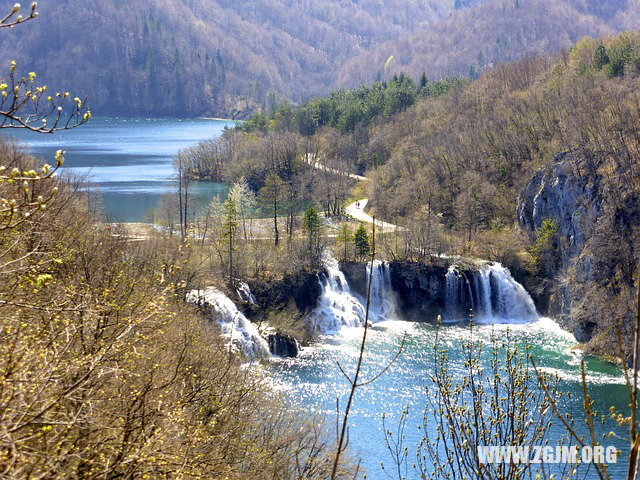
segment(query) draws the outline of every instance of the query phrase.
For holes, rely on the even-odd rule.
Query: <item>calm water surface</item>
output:
[[[393,358],[405,331],[407,335],[405,348],[398,360],[383,377],[373,384],[364,387],[357,392],[350,422],[350,450],[361,458],[370,480],[390,478],[379,468],[382,460],[389,466],[391,460],[384,442],[381,414],[386,413],[389,427],[394,431],[403,408],[409,407],[405,444],[409,449],[409,468],[415,460],[415,451],[421,437],[418,427],[422,422],[423,412],[428,399],[424,386],[431,385],[429,375],[433,370],[433,346],[435,338],[435,328],[428,324],[395,321],[376,325],[369,333],[363,378],[367,379]],[[360,328],[343,328],[340,335],[324,337],[320,343],[305,349],[298,358],[277,360],[270,368],[276,386],[289,398],[324,417],[331,426],[335,425],[336,398],[340,398],[341,409],[346,404],[349,386],[336,365],[337,360],[352,374],[355,368],[362,332]],[[560,391],[572,393],[572,399],[562,398],[561,408],[572,413],[577,423],[583,418],[580,376],[580,356],[570,351],[576,340],[550,320],[543,319],[534,323],[499,325],[494,326],[498,338],[505,338],[507,331],[515,343],[524,345],[526,338],[531,345],[531,352],[544,370],[558,374],[561,380]],[[588,359],[587,364],[590,393],[598,410],[605,415],[612,404],[624,411],[626,391],[621,373],[617,367],[595,359]],[[447,349],[454,375],[460,375],[463,369],[462,342],[469,335],[466,326],[442,326],[441,346]],[[619,435],[602,442],[606,445],[614,444],[627,455],[628,449],[624,432],[608,421],[603,428],[606,432],[613,430]],[[476,336],[488,343],[492,326],[477,326]],[[624,465],[620,464],[610,469],[611,478],[624,478]],[[562,431],[556,426],[550,435],[558,439]],[[586,478],[597,478],[594,472],[589,472]]]
[[[101,195],[108,221],[140,222],[145,220],[145,213],[155,207],[160,196],[174,189],[172,161],[177,152],[203,140],[219,136],[226,127],[232,127],[235,122],[202,119],[96,117],[82,127],[46,135],[16,129],[4,135],[12,135],[27,145],[32,153],[42,157],[51,163],[57,149],[66,149],[64,172],[82,176],[92,181],[98,188]],[[214,182],[197,182],[191,190],[201,203],[209,199],[214,195],[223,196],[227,193],[226,185]]]

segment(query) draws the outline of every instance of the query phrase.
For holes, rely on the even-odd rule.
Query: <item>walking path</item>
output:
[[[374,219],[364,211],[368,203],[368,199],[364,198],[356,201],[352,203],[345,208],[345,214],[363,223],[374,224]],[[368,177],[346,172],[328,167],[315,160],[314,154],[306,154],[305,161],[314,168],[320,170],[329,172],[338,175],[346,175],[350,178],[359,181],[369,181]],[[393,224],[379,220],[375,220],[375,225],[377,229],[383,233],[391,232],[404,229]]]
[[[374,218],[372,217],[364,211],[368,203],[368,199],[362,199],[348,205],[345,209],[345,213],[349,216],[359,221],[370,224],[374,224]],[[375,225],[377,230],[382,233],[393,232],[397,230],[401,230],[402,228],[390,223],[379,220],[375,220]]]
[[[324,171],[338,175],[344,175],[346,174],[349,178],[360,181],[368,181],[368,178],[356,174],[345,172],[341,170],[335,169],[324,165],[315,160],[314,154],[306,154],[306,163],[307,163],[316,169]]]

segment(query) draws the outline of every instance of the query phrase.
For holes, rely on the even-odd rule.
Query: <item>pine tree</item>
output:
[[[421,76],[419,86],[420,84],[420,88],[423,88],[427,86],[429,82],[426,72],[423,71],[422,75]]]
[[[601,70],[605,65],[609,64],[610,60],[608,55],[606,49],[603,44],[599,44],[594,53],[594,66],[597,70]]]
[[[317,210],[313,207],[309,207],[304,214],[303,223],[303,227],[307,236],[308,244],[308,251],[310,267],[313,269],[319,265],[321,247],[320,243],[321,231],[321,221]]]
[[[223,226],[222,239],[228,251],[229,267],[229,284],[230,288],[233,288],[234,282],[234,257],[236,237],[236,233],[238,228],[237,215],[237,208],[235,202],[230,195],[224,203],[224,222]]]
[[[356,230],[354,234],[354,240],[356,251],[357,256],[361,259],[369,255],[371,248],[369,237],[367,230],[362,223]]]

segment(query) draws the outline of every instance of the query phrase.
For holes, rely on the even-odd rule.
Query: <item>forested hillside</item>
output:
[[[1,44],[3,61],[22,57],[25,69],[46,72],[44,80],[54,84],[63,78],[68,89],[81,87],[91,98],[94,111],[99,114],[237,115],[257,107],[264,107],[284,96],[294,101],[306,98],[310,92],[324,92],[333,82],[335,71],[344,61],[387,40],[397,38],[448,16],[454,7],[450,0],[412,0],[399,4],[390,0],[349,2],[331,0],[294,2],[290,0],[242,2],[219,0],[139,0],[132,2],[117,0],[90,2],[79,0],[43,0],[39,6],[38,28],[26,32],[19,29],[4,37]]]
[[[236,131],[229,131],[219,140],[195,149],[185,167],[196,175],[232,182],[244,177],[259,194],[277,195],[283,215],[289,206],[311,201],[323,206],[326,216],[339,214],[349,195],[366,195],[379,217],[407,227],[401,240],[395,239],[388,255],[398,259],[422,259],[420,252],[435,250],[496,260],[509,265],[538,298],[541,309],[563,319],[582,341],[592,340],[594,349],[609,349],[612,338],[605,330],[619,318],[628,326],[638,233],[633,219],[638,217],[637,169],[640,147],[638,83],[640,78],[640,34],[626,33],[613,37],[581,40],[564,54],[541,58],[529,58],[494,68],[473,82],[415,82],[403,75],[351,91],[342,90],[294,109],[285,104],[268,117],[258,113]],[[330,169],[363,173],[369,178],[368,191],[353,192],[353,181],[305,167],[300,158],[309,153]],[[307,183],[315,188],[299,188]]]
[[[42,72],[40,79],[54,87],[64,78],[66,88],[84,91],[91,99],[95,114],[198,116],[208,115],[241,117],[259,108],[267,111],[282,98],[298,103],[318,94],[326,94],[337,85],[357,86],[404,70],[416,79],[425,69],[431,79],[454,75],[472,76],[489,65],[521,57],[524,53],[556,51],[586,34],[610,33],[634,25],[640,17],[637,1],[618,0],[604,4],[593,0],[434,1],[420,0],[401,2],[368,0],[348,2],[332,0],[293,2],[289,0],[261,0],[249,3],[218,0],[156,0],[87,2],[79,0],[42,0],[38,27],[28,32],[17,28],[2,38],[0,60],[21,59],[25,71]]]
[[[347,62],[338,72],[337,85],[355,86],[402,71],[416,77],[424,71],[431,77],[458,75],[475,77],[488,68],[504,62],[517,60],[528,54],[538,54],[556,52],[575,43],[583,36],[597,36],[640,28],[640,3],[632,0],[613,0],[609,1],[577,0],[550,1],[546,0],[493,0],[469,9],[457,11],[446,21],[424,27],[415,33],[396,40],[392,40]],[[394,60],[385,68],[385,63],[392,54]]]

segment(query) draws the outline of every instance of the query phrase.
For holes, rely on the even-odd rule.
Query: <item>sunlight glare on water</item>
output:
[[[410,414],[406,432],[410,464],[421,436],[417,428],[427,401],[425,386],[431,385],[429,376],[433,368],[433,351],[436,329],[431,324],[397,321],[387,321],[376,324],[369,330],[362,378],[366,379],[375,374],[394,357],[406,332],[406,340],[404,350],[398,359],[379,380],[358,390],[350,419],[350,450],[361,458],[370,480],[387,478],[380,468],[380,461],[390,462],[384,442],[381,415],[385,413],[390,425],[395,426],[403,409],[408,405]],[[338,361],[349,374],[355,370],[363,328],[343,328],[338,335],[322,337],[318,343],[304,349],[297,358],[275,360],[270,368],[275,386],[287,398],[321,415],[333,426],[336,413],[336,398],[340,399],[341,410],[345,405],[350,386],[337,367]],[[563,397],[561,406],[577,418],[581,418],[580,354],[570,350],[576,343],[571,334],[564,331],[551,319],[542,318],[538,321],[494,324],[479,324],[474,327],[474,337],[488,343],[493,332],[498,339],[505,339],[508,334],[515,344],[524,345],[525,338],[531,346],[531,353],[544,370],[558,374],[561,380],[561,391],[572,393],[572,400]],[[589,387],[597,409],[605,413],[612,404],[623,410],[625,403],[626,388],[620,371],[616,366],[591,358],[587,362]],[[462,341],[468,339],[469,327],[462,325],[447,325],[442,327],[440,334],[441,347],[447,350],[454,375],[462,370]],[[624,431],[618,430],[619,435],[608,442],[624,448]],[[557,439],[561,431],[555,426],[551,436]],[[609,471],[617,472],[616,466]]]

